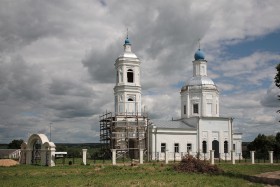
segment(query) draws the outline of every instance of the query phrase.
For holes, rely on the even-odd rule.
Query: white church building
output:
[[[209,159],[210,155],[210,150],[214,150],[214,158],[230,159],[232,150],[236,159],[242,156],[242,134],[233,132],[233,117],[220,117],[219,96],[219,90],[213,81],[207,75],[207,65],[208,63],[202,50],[198,49],[194,55],[193,68],[193,75],[181,89],[181,118],[174,120],[149,120],[142,115],[141,110],[141,94],[140,61],[136,55],[131,51],[131,43],[127,37],[124,44],[124,53],[118,57],[115,64],[116,74],[116,86],[114,87],[115,103],[115,113],[113,126],[111,143],[113,149],[124,150],[128,148],[143,149],[150,159],[157,160],[164,160],[166,151],[169,155],[170,159],[180,160],[182,156],[189,154],[197,156],[198,154],[202,158]],[[121,128],[127,126],[128,123],[131,127],[138,126],[137,128]]]

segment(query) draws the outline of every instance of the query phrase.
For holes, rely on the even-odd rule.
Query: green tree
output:
[[[253,142],[252,142],[247,146],[250,151],[256,151],[256,157],[258,158],[262,158],[267,157],[268,153],[268,151],[271,151],[275,149],[275,145],[276,141],[275,140],[275,136],[266,136],[263,134],[259,134],[254,140]]]
[[[21,148],[21,144],[25,141],[21,139],[17,140],[16,138],[15,140],[11,140],[13,141],[8,144],[8,149],[20,149]]]
[[[280,62],[276,67],[277,72],[274,79],[275,79],[275,84],[279,89],[280,87]],[[277,100],[280,100],[280,95],[278,95],[279,99]],[[276,111],[279,113],[280,113],[280,110]]]
[[[275,138],[277,143],[280,143],[280,132],[277,133]]]
[[[275,79],[275,84],[279,89],[280,87],[280,65],[279,63],[276,67],[277,72],[274,79]]]
[[[274,154],[277,155],[279,155],[280,153],[280,132],[279,132],[276,134],[275,141]]]

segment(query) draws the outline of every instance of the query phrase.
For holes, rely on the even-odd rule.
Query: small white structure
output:
[[[46,135],[42,134],[32,134],[29,138],[27,142],[22,143],[21,148],[21,153],[20,164],[35,164],[49,166],[55,166],[55,147],[56,147],[54,143],[49,141]]]
[[[3,158],[18,159],[20,158],[21,150],[19,149],[0,149],[0,159]]]

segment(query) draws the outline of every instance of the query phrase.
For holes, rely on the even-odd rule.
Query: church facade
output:
[[[120,151],[133,150],[132,154],[136,155],[139,149],[144,149],[146,154],[150,159],[157,160],[161,160],[165,158],[166,151],[170,155],[169,158],[180,160],[183,155],[189,154],[202,157],[209,160],[210,154],[210,150],[214,150],[214,158],[229,159],[233,150],[236,158],[242,156],[242,134],[233,132],[233,117],[220,117],[219,98],[219,91],[216,85],[207,75],[207,65],[208,63],[202,50],[198,49],[194,55],[193,68],[193,75],[181,89],[181,118],[174,120],[150,120],[143,115],[141,111],[141,96],[140,61],[131,49],[131,43],[127,37],[124,44],[124,53],[119,56],[115,62],[116,78],[116,86],[114,87],[115,105],[115,115],[113,119],[112,138],[112,148]]]

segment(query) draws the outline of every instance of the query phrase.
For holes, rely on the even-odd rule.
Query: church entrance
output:
[[[55,156],[55,145],[53,142],[49,142],[49,141],[46,135],[42,134],[32,134],[29,138],[27,142],[23,142],[21,146],[21,152],[22,156],[20,159],[20,163],[23,164],[29,164],[45,166],[46,165],[51,166],[55,166],[54,160]]]
[[[215,140],[213,141],[212,142],[212,150],[214,150],[214,158],[219,158],[219,141]]]
[[[40,140],[36,140],[33,145],[32,153],[32,157],[31,161],[33,165],[34,164],[39,165],[41,162],[41,144]]]

